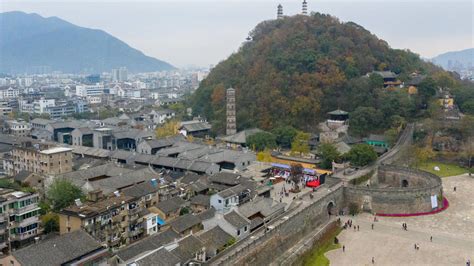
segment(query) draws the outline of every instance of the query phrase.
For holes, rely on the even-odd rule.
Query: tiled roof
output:
[[[204,244],[205,248],[212,248],[219,249],[225,246],[229,241],[233,239],[233,237],[222,229],[220,226],[216,226],[209,230],[208,230],[197,236]]]
[[[181,233],[201,223],[201,220],[196,216],[190,213],[185,215],[184,215],[177,218],[173,220],[170,224],[171,228],[176,231],[176,232]]]
[[[120,259],[126,262],[131,260],[144,253],[148,251],[151,251],[159,248],[166,244],[173,242],[179,238],[178,234],[172,230],[166,230],[166,231],[147,237],[124,248],[119,250],[116,254]]]
[[[233,210],[228,213],[224,215],[224,219],[236,228],[241,228],[247,225],[250,225],[250,221],[245,218],[236,212],[236,211]]]
[[[88,234],[81,230],[79,230],[74,232],[54,237],[26,247],[12,252],[12,254],[21,265],[61,265],[77,258],[103,248],[101,245]]]

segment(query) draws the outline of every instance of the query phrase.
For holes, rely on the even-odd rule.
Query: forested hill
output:
[[[390,70],[398,74],[401,80],[408,80],[408,74],[416,71],[423,74],[442,71],[438,67],[423,61],[415,54],[408,51],[392,49],[387,43],[353,22],[343,23],[334,17],[317,13],[310,16],[299,15],[260,23],[250,34],[252,40],[244,43],[237,52],[218,64],[201,84],[191,100],[195,114],[201,114],[213,123],[214,128],[222,133],[225,126],[225,88],[234,87],[237,92],[237,119],[239,129],[257,126],[264,129],[271,129],[281,125],[291,125],[302,130],[312,130],[325,116],[326,112],[339,108],[350,111],[359,106],[374,107],[381,115],[389,117],[393,115],[410,116],[414,113],[408,94],[397,91],[391,93],[383,90],[381,81],[376,78],[362,78],[365,74],[374,70]],[[385,101],[391,101],[390,110],[385,110]],[[400,108],[392,108],[398,104]]]

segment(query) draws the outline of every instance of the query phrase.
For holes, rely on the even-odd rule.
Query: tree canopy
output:
[[[322,143],[319,147],[318,152],[321,158],[320,168],[321,167],[325,169],[331,169],[332,167],[332,161],[336,161],[340,158],[341,154],[337,151],[337,149],[333,144],[329,143]]]
[[[373,148],[373,147],[367,144],[355,144],[351,149],[346,156],[348,158],[352,165],[361,167],[369,164],[373,162],[377,159],[377,154]]]
[[[47,198],[51,205],[53,210],[57,212],[58,211],[74,203],[75,199],[84,199],[84,195],[80,188],[76,186],[69,181],[64,179],[55,179],[49,188],[47,192]]]
[[[276,147],[276,137],[272,133],[266,132],[258,132],[256,133],[251,135],[247,137],[247,145],[253,149],[257,151],[262,151],[266,149],[272,149]]]
[[[200,85],[190,100],[194,113],[205,116],[213,125],[213,129],[221,133],[225,130],[225,88],[232,87],[236,89],[236,104],[238,129],[257,127],[268,130],[287,125],[303,131],[313,131],[319,122],[326,118],[326,113],[336,107],[351,112],[360,106],[376,109],[375,113],[384,119],[396,114],[408,118],[417,107],[405,91],[403,97],[397,92],[387,92],[383,87],[383,79],[378,75],[364,76],[373,70],[392,70],[405,82],[413,72],[428,74],[443,72],[440,68],[425,62],[417,55],[409,51],[392,49],[385,41],[381,40],[359,25],[352,22],[344,23],[329,15],[315,13],[309,16],[293,16],[282,19],[261,22],[250,34],[252,40],[244,43],[239,51],[217,65]],[[420,102],[426,102],[434,90],[429,79],[421,85],[421,97],[412,96]],[[452,80],[448,76],[439,75],[435,81],[449,85]],[[388,128],[387,124],[381,123],[379,128]]]

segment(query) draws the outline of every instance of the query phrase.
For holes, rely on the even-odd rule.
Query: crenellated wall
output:
[[[431,196],[435,194],[438,198],[438,207],[442,208],[442,197],[443,195],[441,179],[436,175],[423,171],[407,168],[395,166],[380,166],[377,173],[375,185],[369,187],[363,186],[348,185],[344,189],[344,193],[346,204],[354,203],[364,211],[369,211],[373,213],[388,213],[407,214],[424,212],[428,212],[432,210],[431,203]]]

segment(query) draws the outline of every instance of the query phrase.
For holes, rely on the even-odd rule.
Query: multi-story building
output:
[[[78,200],[75,205],[70,206],[62,210],[59,215],[60,221],[60,234],[76,231],[82,229],[104,244],[110,247],[115,247],[129,243],[140,238],[144,235],[143,220],[141,213],[143,209],[142,205],[133,197],[122,195],[116,192],[114,196],[107,198],[95,197],[93,201],[82,203]]]
[[[95,84],[97,85],[77,85],[76,88],[76,96],[82,97],[97,96],[104,94],[104,86],[100,84]]]
[[[5,123],[8,125],[8,130],[7,128],[6,133],[14,135],[14,136],[23,137],[29,136],[31,132],[31,129],[30,124],[24,121],[23,121],[10,120]]]
[[[80,113],[90,111],[86,102],[80,99],[65,101],[58,102],[54,99],[48,99],[40,98],[42,99],[32,101],[30,100],[19,100],[19,111],[26,113],[45,114],[49,114],[52,119],[57,119],[73,115],[75,113]]]
[[[4,87],[0,87],[0,100],[13,99],[18,97],[20,93],[20,91],[17,87],[9,86],[2,86]]]
[[[44,148],[37,144],[33,145],[29,142],[26,142],[12,150],[12,155],[10,159],[3,162],[6,163],[10,163],[12,167],[5,167],[5,169],[9,169],[7,172],[8,175],[14,175],[23,170],[39,174],[55,175],[70,172],[72,171],[72,149],[63,147]]]
[[[30,242],[41,233],[39,215],[40,207],[38,206],[39,196],[37,193],[29,193],[0,188],[0,249],[4,250],[14,246],[16,248],[26,243]]]

